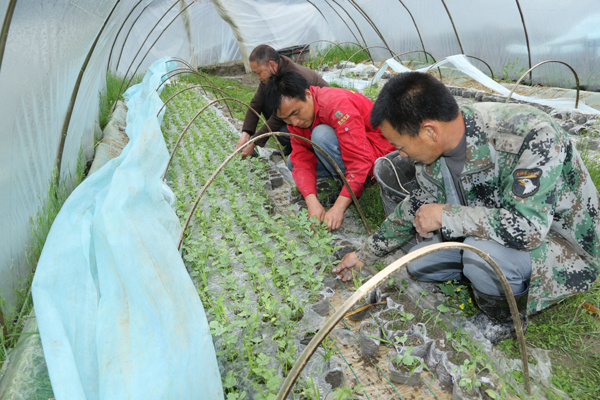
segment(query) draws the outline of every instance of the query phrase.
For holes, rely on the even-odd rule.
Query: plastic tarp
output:
[[[26,280],[29,270],[26,260],[26,248],[31,242],[31,219],[45,201],[57,154],[64,120],[76,80],[89,50],[115,4],[115,10],[101,35],[85,71],[68,130],[61,171],[64,179],[75,170],[80,149],[89,159],[93,150],[100,92],[104,90],[106,69],[122,74],[126,71],[142,73],[154,60],[169,55],[200,65],[246,58],[257,44],[267,43],[277,48],[311,43],[322,48],[334,42],[350,41],[368,47],[376,60],[390,59],[390,52],[381,48],[388,45],[395,54],[414,52],[400,57],[425,57],[415,51],[428,51],[438,60],[462,52],[489,62],[496,76],[508,75],[514,78],[529,68],[525,31],[516,2],[512,0],[478,3],[455,0],[432,2],[416,0],[188,0],[136,0],[104,1],[82,0],[46,0],[42,1],[18,1],[10,24],[0,72],[0,121],[4,122],[0,136],[0,246],[0,294],[5,301],[4,312],[9,316],[16,301],[15,290]],[[532,66],[549,58],[567,62],[577,71],[583,90],[600,90],[600,39],[600,14],[596,0],[572,2],[531,0],[520,3],[530,44]],[[533,84],[574,88],[575,79],[563,64],[545,64],[533,72]],[[0,0],[0,21],[5,21],[9,0]],[[159,21],[170,6],[174,7]],[[485,66],[472,62],[485,71]]]
[[[453,55],[431,66],[428,66],[414,71],[426,72],[436,67],[448,64],[452,64],[458,70],[474,79],[483,85],[506,97],[512,92],[508,89],[487,76],[481,71],[471,64],[469,60],[463,55]],[[567,99],[563,98],[553,99],[544,99],[526,96],[515,93],[511,97],[517,100],[548,106],[554,108],[571,109],[575,109],[575,99]],[[380,79],[388,67],[400,73],[413,71],[398,62],[392,58],[386,61],[373,78],[372,82],[375,83]],[[581,101],[578,106],[577,110],[584,113],[593,114],[600,114],[600,111],[588,106]]]
[[[542,61],[553,59],[568,63],[578,72],[580,81],[586,90],[600,90],[600,78],[597,66],[600,61],[600,11],[596,0],[583,0],[576,2],[565,2],[542,0],[531,0],[519,2],[523,16],[523,24],[517,3],[513,0],[505,0],[490,2],[474,2],[455,0],[437,1],[405,0],[280,0],[213,0],[221,16],[230,22],[245,58],[256,45],[267,42],[277,48],[304,44],[323,39],[337,42],[350,41],[365,46],[378,46],[370,50],[376,60],[386,59],[391,56],[389,51],[379,48],[388,46],[396,54],[412,51],[420,51],[402,57],[425,57],[422,51],[428,51],[436,60],[462,53],[483,59],[492,66],[496,76],[517,77],[529,68],[526,33],[529,39],[532,66]],[[534,84],[574,88],[575,79],[563,64],[548,64],[533,71]],[[328,46],[328,42],[319,42],[315,46]]]
[[[93,157],[95,140],[101,135],[98,125],[99,94],[104,91],[107,67],[123,75],[133,61],[129,77],[136,68],[140,75],[157,59],[167,56],[178,57],[204,64],[241,58],[241,54],[229,25],[218,16],[210,0],[118,0],[105,1],[83,0],[45,0],[41,1],[17,1],[8,30],[7,40],[0,70],[0,120],[3,126],[0,132],[0,274],[0,294],[5,317],[10,318],[17,300],[16,289],[23,287],[30,272],[25,249],[31,244],[32,220],[46,202],[67,110],[79,72],[97,36],[98,41],[83,75],[66,137],[61,170],[62,179],[70,179],[77,165],[79,153],[83,149],[84,161]],[[5,19],[9,0],[0,0],[0,21],[9,22]],[[173,3],[173,8],[151,33],[153,26]],[[100,30],[115,5],[115,9],[101,34]],[[192,5],[176,19],[172,20],[187,4]]]
[[[156,115],[162,104],[155,90],[166,72],[175,67],[175,63],[159,60],[149,69],[142,84],[133,87],[126,93],[128,110],[126,132],[130,139],[120,156],[110,161],[76,188],[62,208],[48,236],[34,279],[32,292],[44,351],[56,399],[218,399],[223,397],[220,377],[212,340],[202,305],[177,249],[181,226],[167,198],[172,195],[161,179],[169,156]]]

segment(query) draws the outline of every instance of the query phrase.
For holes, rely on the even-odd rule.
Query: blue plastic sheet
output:
[[[131,140],[121,154],[85,180],[70,196],[53,224],[40,259],[33,283],[33,297],[44,353],[56,399],[223,399],[223,392],[213,344],[202,304],[177,250],[177,243],[181,230],[179,221],[166,199],[168,194],[160,181],[169,155],[160,130],[160,119],[155,116],[163,104],[155,90],[160,83],[163,75],[175,66],[163,59],[156,62],[148,70],[142,83],[126,92],[128,111],[126,132]]]

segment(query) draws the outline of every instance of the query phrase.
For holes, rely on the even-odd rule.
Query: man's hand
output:
[[[236,150],[238,149],[249,141],[251,136],[248,132],[244,131],[243,131],[240,138],[236,144],[235,148]],[[245,157],[250,156],[254,153],[255,144],[253,143],[244,148],[241,153],[242,158],[247,158]]]
[[[309,219],[315,216],[318,222],[323,222],[326,215],[326,211],[317,198],[315,194],[309,194],[305,199],[307,205],[308,211],[308,215]]]
[[[353,277],[360,272],[360,270],[366,265],[356,257],[356,252],[352,252],[343,257],[339,264],[338,264],[331,270],[343,281],[347,281],[353,279]]]
[[[415,214],[415,218],[413,224],[419,234],[424,238],[429,238],[433,237],[434,232],[442,227],[442,213],[444,204],[430,203],[432,204],[425,204],[420,207]]]
[[[325,222],[328,228],[328,232],[339,228],[343,221],[344,217],[344,213],[352,201],[350,198],[339,196],[336,200],[335,204],[328,210],[325,216]]]

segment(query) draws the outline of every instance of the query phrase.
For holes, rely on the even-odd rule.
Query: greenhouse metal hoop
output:
[[[367,43],[362,32],[358,26],[358,25],[347,10],[343,7],[335,0],[330,0],[332,1],[342,10],[345,12],[348,17],[353,23],[366,47]],[[340,18],[340,19],[345,20],[337,12],[334,7],[333,7],[325,0],[329,6],[333,9]],[[356,38],[354,34],[352,35]]]
[[[444,7],[447,13],[454,31],[455,35],[457,40],[462,54],[464,54],[463,46],[462,46],[457,30],[450,12],[444,0],[441,0]]]
[[[109,70],[113,51],[119,36],[126,23],[137,7],[141,4],[143,0],[139,0],[131,9],[127,16],[123,21],[115,36],[109,52],[107,64],[107,73]],[[126,41],[129,35],[130,30],[124,39],[124,43]],[[119,62],[118,61],[114,71],[117,71]],[[132,25],[135,24],[135,20]],[[121,50],[122,51],[124,46],[123,46]],[[119,59],[120,62],[120,56]]]
[[[446,242],[433,244],[416,250],[407,254],[390,264],[357,289],[353,295],[340,306],[334,314],[315,335],[300,355],[284,381],[275,400],[284,400],[289,394],[295,382],[313,354],[324,339],[343,318],[355,303],[380,284],[390,275],[397,270],[416,260],[425,256],[442,250],[457,249],[468,250],[477,254],[490,265],[498,277],[505,294],[514,323],[520,352],[525,387],[527,394],[531,394],[528,360],[523,330],[515,298],[503,272],[494,260],[486,253],[475,247],[458,242]]]
[[[423,51],[424,52],[428,54],[425,49],[424,43],[417,24],[414,18],[414,17],[409,9],[404,3],[402,0],[399,0],[399,1],[409,14],[414,25],[421,43]]]
[[[217,87],[216,87],[209,85],[192,85],[177,92],[168,98],[160,109],[157,115],[157,117],[164,108],[174,97],[183,92],[196,88],[201,88],[206,94],[206,92],[205,88],[210,88],[215,89],[220,92],[225,94],[227,96],[222,98],[232,97],[231,96],[231,95],[225,91]],[[242,104],[236,103],[241,111],[245,111],[244,110],[241,105]],[[231,109],[228,107],[230,115],[231,114],[232,115]],[[225,105],[228,106],[228,105],[226,101],[225,100]]]
[[[544,64],[553,62],[562,64],[568,67],[573,73],[575,77],[576,81],[576,90],[577,88],[576,94],[575,109],[579,108],[578,107],[580,92],[580,84],[578,76],[575,70],[568,64],[562,61],[554,60],[547,60],[539,63],[534,66],[524,73],[518,80],[508,96],[506,102],[507,103],[510,101],[511,97],[518,86],[525,76],[533,70],[539,66]]]
[[[311,42],[307,44],[302,48],[300,53],[302,53],[306,50],[307,46],[310,50],[310,46],[315,43],[320,42],[327,42],[333,44],[333,47],[338,47],[347,58],[347,55],[343,48],[342,49],[341,44],[345,44],[350,43],[359,46],[358,43],[354,42],[346,42],[336,43],[332,41],[328,40],[320,39]],[[321,61],[321,65],[323,60],[318,57]]]
[[[61,173],[62,159],[67,136],[73,112],[83,77],[96,46],[109,21],[115,10],[120,2],[120,0],[117,0],[110,11],[90,48],[86,57],[81,67],[71,95],[61,133],[58,151],[55,168],[57,169],[57,173],[55,183],[57,187],[59,186]]]
[[[330,52],[336,47],[339,47],[340,49],[344,54],[346,58],[348,58],[347,53],[341,48],[341,44],[353,44],[361,48],[365,48],[364,47],[357,43],[353,42],[342,42],[337,45],[338,46],[335,45],[327,50],[324,55],[322,59],[318,57],[320,61],[320,63],[318,67],[319,68],[323,65],[324,61],[329,53]],[[369,56],[370,58],[370,53]]]
[[[217,96],[215,92],[219,92],[220,95],[224,95],[226,97],[233,97],[223,89],[216,86],[210,85],[202,85],[200,84],[198,85],[191,86],[178,92],[166,101],[160,109],[156,116],[158,116],[167,103],[171,100],[172,97],[180,93],[193,88],[197,87],[202,88],[203,92],[207,95],[206,87],[214,89],[212,95]],[[166,78],[158,85],[157,90],[169,79],[181,74],[187,73],[190,71],[186,69],[175,69],[161,76],[161,78]],[[225,104],[230,115],[233,115],[228,103],[226,101]],[[202,75],[198,74],[196,76],[202,77]],[[240,105],[240,110],[244,111],[243,110]],[[206,79],[211,83],[211,80]]]
[[[171,61],[178,62],[185,65],[191,73],[207,81],[216,88],[216,86],[212,80],[206,75],[199,72],[195,69],[186,61],[180,58],[176,57],[171,57]],[[157,90],[165,83],[166,79],[158,85]],[[161,77],[164,77],[176,70],[171,70],[173,71],[168,72]],[[177,71],[186,71],[182,67],[181,69],[177,69]],[[176,75],[172,75],[168,77],[171,78]],[[228,93],[222,89],[221,89],[224,93]],[[176,74],[177,75],[180,73]]]
[[[124,49],[126,43],[133,29],[133,28],[139,19],[146,10],[150,6],[152,2],[150,1],[142,10],[135,19],[132,23],[128,30],[127,34],[126,34],[120,50],[116,65],[115,70],[117,70],[120,64],[120,62]],[[152,32],[149,32],[148,34],[148,35]],[[116,42],[116,37],[115,39],[115,44]],[[112,49],[111,52],[112,54]]]
[[[200,200],[208,187],[216,177],[221,170],[238,154],[247,146],[260,139],[276,135],[282,135],[296,138],[304,141],[310,144],[325,155],[332,164],[343,181],[351,196],[353,202],[370,236],[372,233],[365,216],[355,195],[341,170],[327,152],[319,146],[303,136],[285,132],[269,132],[252,139],[247,142],[232,153],[215,171],[202,188],[193,205],[184,224],[178,244],[178,250],[180,250],[187,227],[188,227],[195,210]]]
[[[179,12],[160,33],[155,40],[150,46],[140,61],[138,65],[130,78],[129,82],[128,80],[128,85],[130,84],[138,70],[149,53],[154,46],[162,36],[164,33],[178,17],[186,11],[189,7],[195,3],[195,0],[191,0],[193,1],[190,3]],[[141,46],[140,49],[141,51]],[[135,57],[134,60],[135,62]],[[133,66],[133,61],[132,64]]]
[[[240,103],[246,106],[257,116],[261,119],[269,131],[272,132],[271,128],[268,125],[266,120],[255,110],[250,106],[242,101],[229,97],[223,98],[216,99],[210,102],[206,105],[192,118],[188,124],[184,129],[180,135],[172,151],[165,170],[162,180],[165,181],[167,173],[176,151],[179,145],[185,134],[197,117],[203,112],[211,105],[218,102],[223,101],[232,100]],[[287,164],[287,159],[284,154],[283,150],[279,142],[275,136],[275,141],[281,153],[283,159]],[[263,135],[260,136],[262,139]],[[251,143],[255,142],[253,140]],[[246,146],[241,147],[245,148]]]
[[[10,0],[6,10],[5,18],[3,22],[2,28],[0,32],[0,69],[1,71],[3,56],[5,51],[5,47],[7,42],[8,33],[16,5],[17,0]]]
[[[520,5],[519,0],[515,0],[517,5],[518,9],[521,19],[524,31],[525,37],[528,53],[528,63],[530,69],[532,66],[531,56],[531,52],[528,34],[527,30],[523,13]],[[532,75],[530,72],[530,81],[532,81]]]
[[[125,82],[127,76],[137,57],[142,50],[144,45],[160,22],[166,16],[170,10],[176,6],[180,2],[176,0],[171,7],[169,7],[165,13],[159,18],[155,24],[148,33],[146,37],[141,44],[138,50],[132,60],[128,68],[123,77],[119,91],[119,98],[122,93],[123,85]],[[153,44],[151,45],[143,59],[141,60],[132,76],[128,82],[128,86],[139,68],[139,67],[147,55],[154,45],[162,35],[180,14],[184,12],[187,8],[193,4],[193,0],[191,3],[187,5],[184,9],[180,11],[163,30],[158,36]]]
[[[390,53],[390,55],[393,55],[393,52],[382,34],[379,30],[377,26],[372,20],[366,12],[359,6],[355,0],[349,0],[350,4],[352,4],[354,7],[363,17],[369,24],[382,41],[387,49]]]

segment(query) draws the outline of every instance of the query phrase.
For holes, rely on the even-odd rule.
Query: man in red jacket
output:
[[[265,105],[288,125],[290,132],[307,138],[323,148],[332,158],[345,175],[352,190],[357,197],[361,195],[365,181],[373,176],[373,167],[376,159],[395,150],[394,146],[387,141],[378,128],[374,129],[370,124],[370,112],[374,104],[362,94],[338,88],[310,86],[304,77],[294,71],[282,71],[272,75],[265,90]],[[296,184],[306,201],[309,217],[315,217],[321,222],[325,222],[329,230],[339,229],[343,221],[344,212],[351,202],[351,196],[345,186],[332,207],[327,212],[317,198],[316,178],[338,177],[335,168],[321,152],[314,150],[311,145],[297,138],[292,138],[292,152],[288,162]]]

